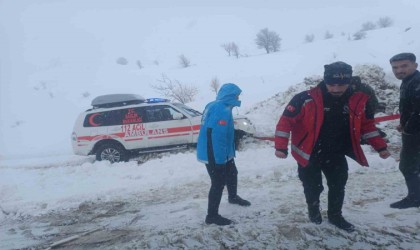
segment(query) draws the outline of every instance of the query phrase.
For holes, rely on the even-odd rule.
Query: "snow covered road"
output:
[[[2,212],[0,219],[0,249],[20,249],[24,248],[45,249],[62,240],[55,248],[70,249],[322,249],[417,249],[420,244],[420,208],[397,210],[389,208],[389,204],[405,195],[405,186],[394,159],[382,160],[366,146],[365,148],[371,168],[363,168],[350,160],[350,173],[343,212],[345,217],[356,226],[356,232],[348,233],[338,229],[328,223],[326,217],[326,200],[327,186],[321,197],[324,221],[320,226],[308,221],[302,188],[296,174],[296,164],[291,157],[281,160],[274,158],[272,146],[263,144],[248,145],[245,150],[238,152],[237,161],[239,172],[239,194],[252,202],[252,206],[246,208],[229,204],[225,193],[220,208],[221,214],[235,221],[234,225],[223,227],[205,225],[209,179],[204,167],[196,161],[194,152],[174,154],[165,154],[139,165],[134,161],[112,165],[104,162],[93,162],[91,158],[69,157],[12,161],[2,161],[0,167],[0,201]]]

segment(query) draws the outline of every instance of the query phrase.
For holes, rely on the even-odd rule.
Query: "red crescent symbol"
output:
[[[92,114],[89,118],[89,124],[92,126],[97,127],[95,126],[99,126],[102,124],[98,123],[95,123],[94,120],[95,117],[100,115],[100,113],[96,113]]]

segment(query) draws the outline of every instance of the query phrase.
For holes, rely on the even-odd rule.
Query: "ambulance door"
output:
[[[187,144],[192,142],[192,128],[191,123],[187,117],[171,106],[163,104],[164,105],[158,105],[147,107],[145,113],[146,121],[145,125],[148,132],[148,147],[161,147]]]
[[[123,144],[126,149],[140,149],[148,147],[147,132],[144,121],[144,111],[145,113],[144,107],[137,107],[133,108],[127,108],[122,111],[124,111],[121,117],[121,120],[119,128],[123,136],[124,143]]]

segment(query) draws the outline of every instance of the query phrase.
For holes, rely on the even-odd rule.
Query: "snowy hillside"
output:
[[[199,92],[194,102],[188,104],[201,111],[205,104],[214,98],[214,94],[210,89],[210,81],[216,77],[221,82],[235,82],[243,89],[241,113],[246,113],[248,109],[312,75],[322,75],[323,65],[338,60],[353,64],[374,64],[382,67],[390,79],[395,82],[390,70],[388,60],[393,54],[403,51],[419,52],[420,20],[412,17],[416,15],[420,4],[413,0],[385,1],[342,1],[324,0],[313,3],[309,1],[289,1],[285,3],[269,0],[262,5],[247,1],[210,1],[198,4],[193,1],[181,1],[176,5],[170,1],[161,0],[145,3],[137,1],[123,0],[116,4],[111,1],[72,1],[24,0],[20,1],[0,1],[0,33],[3,37],[0,49],[2,55],[0,81],[0,159],[71,154],[70,137],[75,119],[80,112],[89,108],[91,100],[98,95],[113,93],[132,93],[154,98],[159,95],[151,86],[164,76],[198,88]],[[262,49],[258,49],[255,43],[256,33],[264,28],[277,32],[282,39],[280,51],[268,54]],[[393,26],[366,31],[366,39],[354,40],[353,35],[367,22],[375,23],[382,17],[389,17],[393,22]],[[220,45],[234,41],[238,45],[241,57],[229,57]],[[179,55],[184,55],[192,62],[190,67],[182,68],[179,63]],[[308,44],[304,39],[307,34],[314,34],[314,41]],[[327,31],[333,36],[329,39],[324,38]],[[126,60],[126,64],[116,63],[121,58]],[[138,67],[137,61],[141,62],[142,68]],[[265,122],[257,119],[254,123]]]

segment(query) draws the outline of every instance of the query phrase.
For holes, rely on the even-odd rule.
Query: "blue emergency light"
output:
[[[171,101],[169,99],[161,98],[149,98],[145,100],[148,102],[146,103],[158,103],[163,102],[167,102]]]

